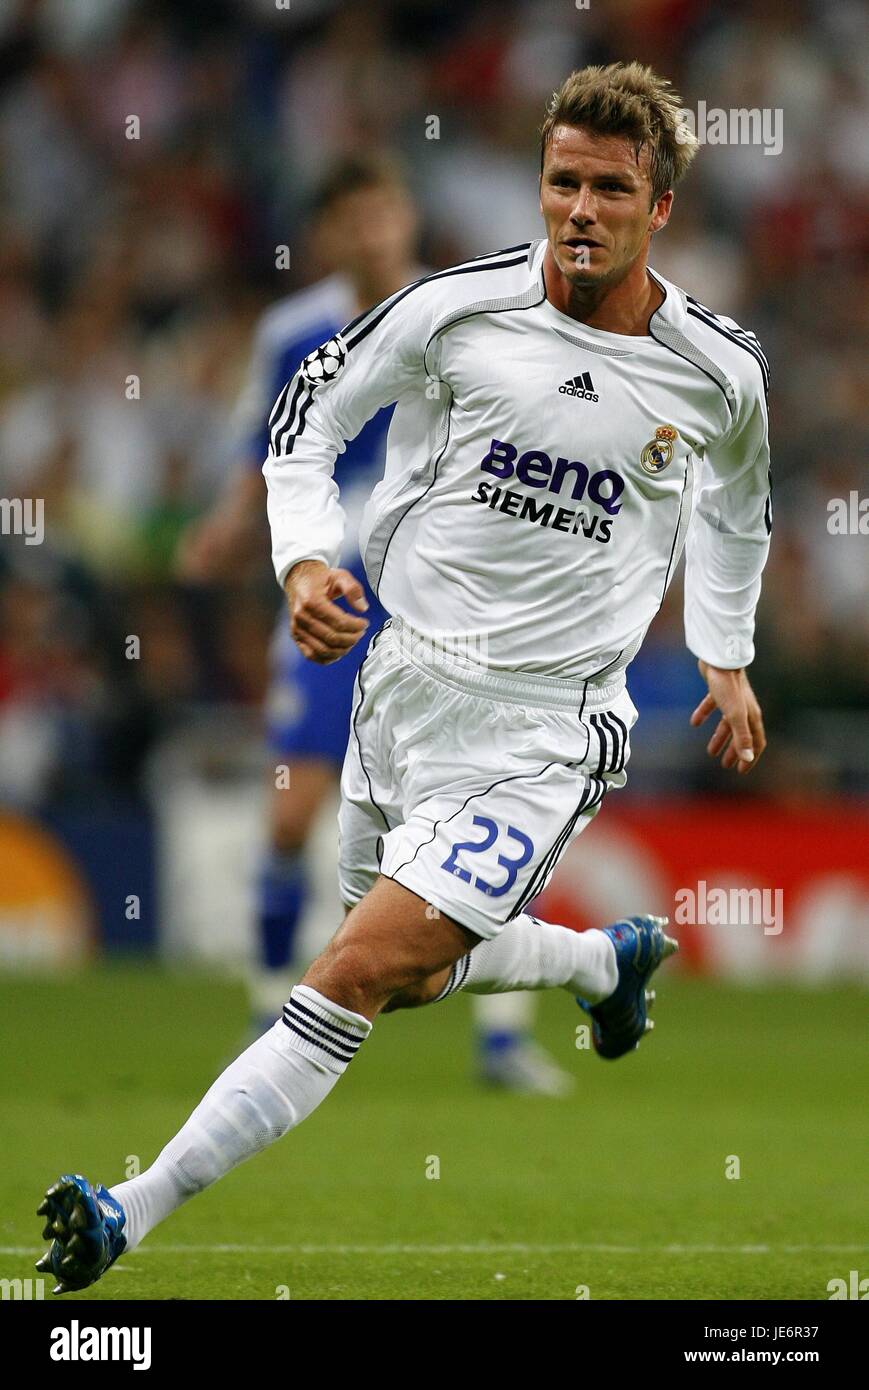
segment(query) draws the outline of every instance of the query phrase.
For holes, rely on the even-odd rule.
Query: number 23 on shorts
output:
[[[485,828],[485,838],[480,841],[460,841],[453,844],[451,851],[440,867],[454,876],[461,878],[489,897],[499,897],[507,893],[514,884],[518,870],[528,863],[534,852],[533,842],[523,831],[508,825],[505,832],[489,817],[474,815],[473,824]],[[507,878],[503,883],[496,885],[490,884],[480,874],[473,874],[457,864],[457,855],[461,850],[471,854],[483,853],[493,846],[500,835],[516,842],[522,847],[519,856],[510,856],[498,853],[498,865],[507,871]]]

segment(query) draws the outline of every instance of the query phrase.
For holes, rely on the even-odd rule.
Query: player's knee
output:
[[[314,963],[304,980],[331,999],[354,1011],[364,1014],[373,1006],[379,1008],[393,992],[383,963],[353,943],[345,944],[333,941],[320,958]]]
[[[392,959],[380,949],[374,951],[368,943],[343,935],[339,932],[313,966],[305,982],[352,1010],[365,1014],[370,1008],[413,1007],[427,1002],[433,997],[426,969],[399,955]]]

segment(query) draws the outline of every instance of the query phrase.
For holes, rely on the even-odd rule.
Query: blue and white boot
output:
[[[678,950],[678,941],[665,935],[664,928],[668,923],[668,917],[640,915],[625,919],[603,929],[614,945],[618,971],[618,983],[615,990],[606,1000],[594,1005],[577,997],[577,1003],[592,1017],[592,1041],[598,1055],[609,1060],[616,1059],[637,1048],[644,1035],[655,1027],[647,1014],[655,999],[655,992],[646,988],[649,978],[663,961]]]
[[[123,1232],[127,1220],[123,1208],[103,1185],[94,1186],[79,1174],[65,1174],[48,1189],[36,1213],[47,1218],[42,1238],[53,1240],[50,1248],[35,1265],[39,1272],[53,1274],[58,1282],[52,1293],[57,1294],[82,1289],[97,1281],[126,1249],[127,1239]]]

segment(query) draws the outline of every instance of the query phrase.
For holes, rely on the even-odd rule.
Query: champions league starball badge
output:
[[[644,446],[640,458],[641,465],[646,472],[652,475],[659,473],[671,462],[674,455],[674,444],[679,432],[673,427],[668,425],[661,425],[655,431],[655,438]]]
[[[301,365],[301,374],[310,386],[320,386],[334,379],[342,369],[346,361],[347,351],[346,346],[340,334],[336,335],[307,355]]]

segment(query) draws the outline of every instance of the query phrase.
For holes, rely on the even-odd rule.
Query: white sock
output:
[[[305,1119],[326,1097],[373,1026],[367,1019],[333,1003],[308,986],[295,985],[281,1020],[257,1040],[218,1077],[177,1135],[169,1142],[146,1172],[109,1189],[126,1211],[127,1249],[134,1249],[153,1227],[188,1199],[267,1146]]]
[[[618,976],[614,945],[602,930],[595,929],[579,932],[523,914],[507,922],[499,935],[491,940],[485,940],[457,962],[439,999],[461,990],[475,994],[491,994],[520,990],[536,990],[561,987],[593,1004],[605,999],[617,988]]]

